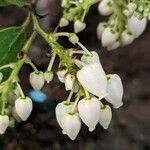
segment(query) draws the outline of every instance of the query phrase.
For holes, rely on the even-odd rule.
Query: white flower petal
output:
[[[63,101],[63,102],[57,104],[55,111],[57,121],[61,128],[62,128],[62,123],[61,122],[64,115],[66,113],[70,112],[71,109],[73,105],[74,104],[70,102],[69,104],[67,101]]]
[[[108,52],[109,51],[117,49],[120,45],[121,45],[119,41],[114,42],[110,47],[109,45],[107,48]]]
[[[129,31],[133,34],[135,38],[137,38],[143,33],[146,28],[147,22],[147,18],[145,17],[140,20],[139,18],[134,15],[132,15],[131,18],[128,19],[127,24],[126,26]]]
[[[106,27],[108,28],[105,28],[102,34],[102,38],[101,41],[103,46],[106,47],[111,46],[115,43],[119,36],[119,33],[115,31],[113,31],[110,27]]]
[[[16,112],[20,118],[24,121],[26,121],[30,115],[32,111],[33,107],[32,101],[29,97],[23,98],[19,97],[21,98],[18,98],[15,102],[15,108]]]
[[[110,106],[106,105],[100,108],[100,113],[99,122],[105,130],[106,129],[107,129],[111,121],[112,117],[112,112]]]
[[[93,131],[99,120],[99,114],[100,110],[99,112],[100,101],[96,98],[94,97],[90,99],[83,99],[79,101],[78,106],[79,115],[82,121],[89,127],[89,131]]]
[[[50,83],[51,80],[52,82],[54,75],[51,71],[46,71],[44,74],[45,81],[48,83]]]
[[[79,33],[80,32],[86,28],[86,24],[85,23],[80,21],[81,20],[76,20],[78,21],[75,21],[74,25],[74,29],[75,33]]]
[[[100,62],[99,56],[97,52],[93,51],[89,52],[91,53],[91,55],[87,54],[85,54],[81,57],[81,61],[85,63],[86,64],[94,63],[99,62]]]
[[[73,114],[68,114],[68,113],[64,115],[62,119],[62,124],[64,132],[69,136],[71,140],[75,140],[75,139],[77,136],[80,130],[81,126],[81,121],[78,114],[77,113]]]
[[[82,86],[88,91],[93,94],[99,97],[99,99],[101,99],[107,95],[106,91],[107,85],[107,79],[104,71],[100,63],[94,63],[86,65],[77,72],[77,77]]]
[[[122,100],[123,94],[123,87],[120,77],[116,74],[112,74],[114,75],[107,75],[108,78],[107,91],[108,94],[105,98],[108,102],[112,104],[114,108],[118,108],[122,106],[123,104]]]
[[[65,87],[66,91],[71,90],[74,88],[75,78],[75,76],[71,74],[67,74],[65,78]]]
[[[67,69],[62,69],[64,70],[60,70],[57,72],[57,76],[60,82],[64,83],[65,81],[65,76],[68,71]]]
[[[30,78],[29,78],[31,86],[32,86],[34,90],[41,90],[41,89],[44,85],[45,81],[43,72],[39,71],[41,72],[35,73],[37,72],[33,72],[30,74]]]
[[[128,45],[132,43],[134,40],[134,36],[131,34],[133,33],[131,33],[126,30],[122,32],[121,35],[121,43],[124,47],[124,45]]]
[[[7,128],[8,128],[9,122],[9,117],[6,115],[0,115],[0,134],[4,134]]]
[[[104,30],[107,26],[107,23],[105,22],[101,22],[103,23],[99,23],[97,27],[97,36],[99,40],[101,39],[102,35],[102,34]]]
[[[63,18],[61,18],[60,21],[59,26],[62,27],[68,26],[69,22],[67,19]]]
[[[99,3],[98,8],[98,10],[101,15],[106,16],[112,14],[113,10],[113,9],[110,5],[109,7],[109,3],[114,2],[111,0],[103,0]]]

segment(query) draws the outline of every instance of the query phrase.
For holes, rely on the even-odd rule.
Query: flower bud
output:
[[[119,33],[115,31],[113,31],[110,27],[106,27],[108,28],[105,28],[102,34],[102,38],[101,43],[102,41],[102,46],[106,47],[111,46],[115,43],[119,36]]]
[[[60,82],[64,83],[65,81],[65,76],[68,71],[67,69],[61,69],[63,70],[58,70],[57,75]]]
[[[99,56],[97,52],[93,51],[91,51],[91,55],[87,54],[85,54],[81,57],[81,61],[85,63],[85,64],[89,64],[93,63],[100,62]]]
[[[126,27],[128,30],[129,31],[132,33],[135,38],[137,38],[143,33],[145,29],[147,24],[147,20],[146,17],[142,18],[141,20],[137,17],[134,15],[132,15],[131,18],[128,19]]]
[[[87,65],[86,65],[77,72],[77,77],[82,86],[88,91],[94,95],[98,96],[99,98],[100,99],[101,99],[107,95],[106,90],[107,85],[107,81],[105,73],[100,63],[92,63]]]
[[[110,106],[106,105],[105,106],[101,106],[100,111],[100,113],[99,122],[104,129],[107,129],[111,121],[112,117],[112,112]]]
[[[75,139],[77,136],[80,130],[81,126],[81,121],[79,117],[78,113],[75,113],[73,114],[68,113],[64,115],[62,119],[62,124],[64,132],[68,135],[71,140],[75,140]]]
[[[98,10],[101,15],[106,16],[112,14],[113,10],[112,5],[111,3],[114,1],[110,0],[103,0],[99,3],[98,8]]]
[[[97,98],[93,97],[90,99],[83,99],[79,101],[78,106],[79,115],[81,119],[88,127],[90,132],[94,130],[95,130],[95,128],[99,120],[99,111],[100,113],[99,108],[100,102]]]
[[[63,101],[63,102],[57,104],[55,111],[57,121],[61,128],[62,128],[62,119],[65,114],[71,111],[73,104],[72,102]]]
[[[9,117],[6,115],[0,115],[0,134],[4,134],[9,125]]]
[[[128,45],[132,43],[134,40],[134,36],[131,34],[133,33],[131,33],[126,30],[122,32],[121,35],[121,43],[124,47],[124,45]]]
[[[107,85],[107,92],[108,94],[105,98],[108,102],[112,104],[115,109],[116,107],[116,109],[122,106],[123,104],[122,100],[123,94],[123,88],[122,83],[120,77],[116,74],[110,75],[112,74],[108,75],[107,76],[108,80]]]
[[[65,87],[66,91],[71,90],[74,88],[75,78],[75,76],[71,74],[67,74],[65,78]]]
[[[44,77],[47,83],[50,83],[50,80],[51,82],[54,76],[52,72],[51,71],[47,71],[44,73]]]
[[[1,71],[0,74],[0,83],[3,79],[3,75]]]
[[[37,72],[39,73],[34,72],[33,71],[30,75],[29,81],[30,79],[30,83],[34,90],[41,90],[41,89],[44,85],[45,81],[43,72],[41,71]]]
[[[73,33],[71,33],[69,39],[70,42],[74,45],[79,42],[79,39],[77,35]]]
[[[15,101],[15,108],[16,112],[20,118],[24,121],[26,121],[30,114],[31,114],[33,106],[32,101],[29,97],[26,97],[24,98],[21,97],[19,98]]]
[[[107,47],[107,50],[110,51],[116,49],[121,45],[119,41],[116,41],[116,42],[112,44],[112,45]]]
[[[80,32],[86,28],[86,24],[85,23],[80,21],[81,20],[76,20],[74,23],[74,29],[75,33],[79,33]]]
[[[59,26],[62,27],[68,26],[69,22],[67,19],[63,18],[61,18],[60,21]]]
[[[100,41],[102,34],[104,30],[107,26],[107,23],[103,22],[101,24],[100,22],[98,26],[97,27],[97,36]]]

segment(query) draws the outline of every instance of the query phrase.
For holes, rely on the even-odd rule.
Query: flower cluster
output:
[[[109,16],[109,18],[107,22],[101,22],[98,24],[97,31],[97,36],[100,41],[101,39],[102,46],[107,48],[109,50],[113,50],[121,46],[125,46],[130,44],[143,33],[145,29],[147,24],[147,20],[150,20],[150,1],[146,0],[141,0],[139,1],[135,0],[127,1],[117,0],[119,1],[111,0],[101,0],[99,3],[98,8],[99,14],[103,16]],[[62,0],[62,7],[64,8],[63,15],[63,16],[60,21],[60,27],[63,27],[68,25],[70,20],[74,22],[74,32],[76,33],[80,32],[86,28],[86,24],[84,21],[85,15],[87,14],[88,10],[91,6],[99,1],[100,0],[90,0],[92,1],[80,0],[72,1],[66,0]]]
[[[95,130],[96,126],[98,123],[105,129],[107,129],[111,121],[112,116],[112,112],[111,107],[107,104],[102,104],[102,99],[104,99],[116,109],[123,105],[122,99],[123,93],[123,88],[122,83],[120,77],[116,74],[110,74],[106,75],[104,71],[100,62],[98,54],[94,51],[83,54],[80,59],[75,59],[74,62],[79,68],[75,75],[68,74],[66,68],[63,69],[57,72],[58,79],[65,84],[66,90],[71,90],[67,100],[57,104],[56,109],[56,116],[58,123],[62,129],[62,133],[68,135],[73,141],[77,136],[81,127],[81,120],[87,126],[90,132]],[[76,97],[73,102],[73,96],[75,92]]]
[[[148,18],[148,15],[150,15],[150,6],[150,2],[148,2],[145,1],[143,5],[142,3],[143,9],[141,13],[139,10],[141,6],[136,4],[136,2],[131,2],[125,5],[125,8],[122,1],[122,3],[123,6],[121,10],[120,6],[121,4],[119,4],[116,2],[112,0],[103,0],[99,3],[98,8],[98,10],[101,15],[105,16],[110,15],[109,20],[108,22],[100,22],[97,28],[97,33],[98,39],[101,39],[102,45],[102,46],[107,48],[108,50],[112,50],[118,48],[119,46],[123,46],[131,44],[134,40],[135,39],[139,37],[144,31],[145,30]],[[147,6],[147,2],[149,4],[149,6]],[[146,9],[146,13],[145,11]]]

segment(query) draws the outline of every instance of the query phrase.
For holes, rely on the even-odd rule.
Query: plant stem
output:
[[[51,58],[50,62],[48,66],[47,71],[51,71],[53,65],[56,57],[56,54],[53,54]]]
[[[74,113],[75,111],[75,109],[80,98],[79,96],[76,98],[71,110],[71,113]]]

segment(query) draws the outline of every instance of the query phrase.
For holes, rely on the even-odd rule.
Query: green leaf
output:
[[[21,26],[17,27],[12,27],[1,30],[0,31],[0,66],[2,66],[10,63],[11,62],[15,62],[17,59],[17,54],[22,47],[23,46],[24,36],[24,28]],[[6,75],[7,72],[7,76],[9,74],[7,70],[9,69],[6,69],[2,72]]]
[[[22,0],[0,0],[0,6],[2,6],[3,8],[3,6],[16,5],[20,7],[21,7],[26,3]]]

